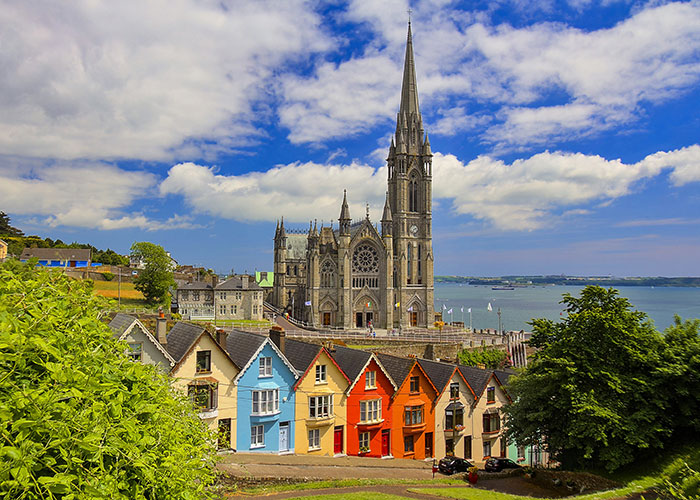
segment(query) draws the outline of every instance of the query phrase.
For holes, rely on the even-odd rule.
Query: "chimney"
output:
[[[429,360],[435,360],[434,344],[427,344],[426,347],[425,354],[425,358]]]
[[[222,348],[226,349],[226,342],[228,335],[228,333],[223,329],[216,329],[215,338],[217,342]]]
[[[162,346],[167,344],[166,332],[166,328],[167,322],[164,315],[162,308],[160,308],[158,312],[158,316],[156,322],[156,337],[158,341]]]
[[[247,274],[241,276],[242,288],[243,289],[248,289],[249,285],[249,277]]]
[[[272,341],[279,349],[285,355],[285,346],[286,342],[285,339],[286,335],[284,330],[282,327],[275,325],[269,331],[269,337]]]

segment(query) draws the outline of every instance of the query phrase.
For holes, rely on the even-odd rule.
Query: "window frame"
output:
[[[199,384],[188,384],[188,397],[197,411],[202,412],[211,411],[217,409],[218,403],[218,384],[209,384],[211,383]],[[205,396],[206,400],[204,405],[199,404],[201,395]]]
[[[259,378],[265,378],[273,376],[272,369],[272,357],[259,357]]]
[[[460,395],[460,386],[459,382],[451,382],[449,387],[450,393],[450,399],[459,399]]]
[[[364,400],[360,402],[360,423],[369,423],[380,422],[382,419],[382,399]]]
[[[129,342],[128,345],[127,355],[132,361],[137,362],[142,362],[143,358],[143,342]]]
[[[308,440],[309,450],[321,450],[320,441],[320,428],[308,429]]]
[[[366,431],[362,431],[360,432],[359,433],[359,440],[358,438],[360,451],[364,449],[366,449],[365,453],[370,451],[370,433]]]
[[[211,373],[211,350],[200,350],[196,352],[196,360],[195,373]]]
[[[411,454],[415,453],[415,443],[414,436],[411,434],[404,436],[404,454]],[[409,445],[410,442],[410,447]]]
[[[327,365],[323,364],[320,364],[315,366],[315,384],[327,384]]]
[[[366,390],[375,389],[377,388],[376,383],[376,371],[367,371],[365,375],[365,388]]]
[[[251,426],[251,442],[250,449],[257,448],[261,448],[265,447],[265,438],[264,425],[260,424]]]
[[[279,413],[279,389],[262,389],[260,390],[255,390],[251,391],[251,401],[252,405],[251,410],[251,416],[256,416],[273,415]]]
[[[496,402],[495,395],[495,387],[488,387],[486,391],[487,393],[487,404],[493,404]]]
[[[405,426],[413,426],[420,425],[424,424],[424,405],[419,405],[415,406],[404,406],[404,422]]]
[[[333,406],[333,394],[327,394],[329,395],[309,396],[308,400],[309,416],[310,419],[324,419],[333,417],[334,413]]]
[[[409,380],[409,391],[412,393],[416,393],[420,392],[420,377],[418,376],[411,376]]]

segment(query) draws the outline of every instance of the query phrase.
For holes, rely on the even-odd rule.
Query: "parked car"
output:
[[[451,475],[457,472],[467,472],[469,468],[474,466],[470,462],[462,458],[451,456],[447,456],[439,461],[438,467],[439,471],[445,474]]]
[[[484,469],[488,472],[499,472],[504,469],[515,468],[521,468],[521,466],[512,460],[507,458],[501,458],[497,457],[487,459]]]

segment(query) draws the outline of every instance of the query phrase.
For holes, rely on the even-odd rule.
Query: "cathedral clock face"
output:
[[[410,232],[414,237],[418,232],[418,226],[414,224],[410,228]]]

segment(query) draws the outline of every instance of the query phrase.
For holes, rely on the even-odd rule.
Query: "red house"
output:
[[[336,362],[350,379],[350,384],[347,390],[347,454],[374,457],[383,457],[392,456],[392,440],[402,438],[392,436],[392,413],[389,407],[392,396],[398,387],[374,354],[335,345],[332,354]]]

